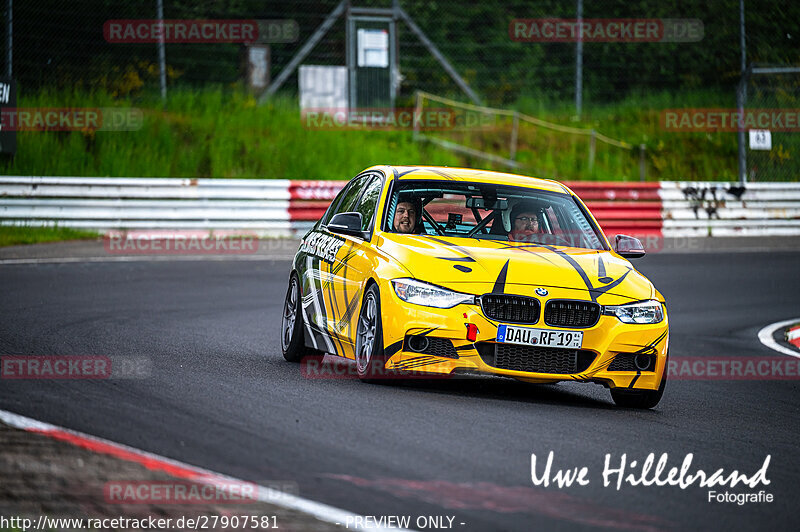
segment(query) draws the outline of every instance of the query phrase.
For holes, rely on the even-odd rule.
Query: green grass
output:
[[[585,104],[582,117],[575,117],[574,102],[557,102],[530,97],[519,100],[513,108],[519,112],[557,124],[587,130],[593,129],[600,134],[632,145],[634,149],[623,149],[597,140],[594,165],[590,167],[590,136],[562,132],[520,121],[517,159],[529,174],[550,178],[573,180],[638,180],[640,173],[640,145],[644,145],[646,180],[737,180],[736,133],[694,133],[665,131],[659,122],[663,109],[733,107],[733,102],[727,101],[715,92],[698,91],[677,98],[667,92],[630,96],[615,104]],[[510,118],[497,118],[495,127],[484,132],[475,131],[464,134],[442,134],[443,138],[463,143],[502,155],[507,155],[512,127]]]
[[[375,164],[416,164],[457,165],[460,161],[454,154],[412,141],[410,132],[312,130],[303,127],[296,101],[278,99],[259,107],[254,97],[240,90],[171,90],[166,109],[162,109],[159,100],[147,96],[138,100],[124,99],[113,102],[106,96],[79,94],[40,94],[21,99],[19,107],[102,107],[114,104],[120,107],[138,107],[144,111],[144,125],[139,131],[55,132],[18,132],[18,155],[2,170],[7,174],[30,175],[80,175],[85,176],[337,179],[349,178],[362,169]]]
[[[429,143],[414,142],[411,131],[313,130],[302,125],[296,99],[277,98],[260,107],[252,95],[236,87],[198,89],[172,88],[165,108],[155,93],[116,99],[105,93],[47,92],[20,95],[19,107],[135,107],[144,111],[143,127],[137,131],[18,132],[18,154],[10,161],[0,162],[0,172],[13,175],[58,175],[79,176],[269,178],[296,179],[345,179],[373,164],[419,164],[474,167],[507,170],[505,166],[453,153]],[[699,90],[679,97],[664,93],[634,95],[616,104],[586,104],[582,120],[575,120],[572,102],[554,102],[530,97],[517,101],[516,110],[556,123],[594,129],[607,136],[633,144],[638,148],[629,151],[598,142],[593,172],[589,172],[589,138],[527,125],[520,127],[517,159],[523,166],[518,173],[569,180],[639,180],[639,144],[646,144],[647,180],[736,180],[736,133],[677,133],[661,130],[659,123],[660,110],[668,108],[703,107],[733,107],[733,96]],[[511,126],[509,121],[498,120],[492,128],[464,133],[436,132],[437,136],[507,157]],[[794,160],[795,146],[787,146],[786,161]]]
[[[62,227],[9,226],[5,225],[0,225],[0,247],[18,245],[71,240],[81,240],[94,239],[98,237],[97,233],[93,232]]]

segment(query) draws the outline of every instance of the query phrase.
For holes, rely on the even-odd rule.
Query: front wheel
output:
[[[386,377],[385,361],[382,333],[382,322],[380,310],[380,297],[378,287],[373,284],[366,290],[357,324],[355,352],[358,377],[364,382],[376,382],[379,378]]]
[[[616,389],[611,389],[611,396],[617,406],[625,408],[648,409],[655,407],[660,401],[663,395],[666,386],[668,366],[668,354],[660,384],[658,390],[638,390]]]

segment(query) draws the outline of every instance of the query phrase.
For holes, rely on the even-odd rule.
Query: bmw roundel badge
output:
[[[537,288],[535,291],[536,294],[540,296],[546,296],[548,295],[548,291],[546,289],[542,288]]]

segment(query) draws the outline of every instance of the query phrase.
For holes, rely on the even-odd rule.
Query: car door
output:
[[[336,345],[338,353],[349,358],[353,358],[356,319],[363,294],[363,286],[371,271],[371,266],[368,256],[367,248],[371,245],[368,239],[345,235],[332,235],[345,240],[328,269],[322,272],[323,283],[328,287],[326,304],[328,309],[327,331]],[[372,173],[361,184],[362,191],[357,197],[353,197],[351,202],[342,201],[336,212],[359,212],[362,216],[362,230],[371,234],[375,221],[375,216],[384,181],[381,175]]]
[[[334,258],[346,241],[341,235],[333,235],[326,230],[326,225],[335,213],[342,212],[339,208],[347,208],[355,203],[368,176],[358,176],[345,186],[337,196],[321,219],[308,234],[303,237],[300,248],[302,255],[301,263],[296,266],[301,275],[302,291],[303,295],[302,304],[303,318],[308,330],[310,347],[332,353],[339,354],[340,349],[330,334],[330,322],[333,317],[335,307],[326,293],[330,292],[332,271],[330,267],[334,262]]]

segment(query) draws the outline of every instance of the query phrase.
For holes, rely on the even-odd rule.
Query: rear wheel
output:
[[[611,396],[617,406],[625,408],[648,409],[655,407],[660,401],[666,386],[668,365],[668,354],[660,384],[658,390],[638,390],[616,389],[611,389]]]
[[[387,376],[385,368],[386,359],[384,353],[382,333],[382,326],[379,291],[377,286],[373,284],[366,290],[357,325],[355,350],[357,371],[359,378],[365,382],[374,382]]]
[[[301,306],[300,285],[299,279],[296,273],[292,273],[290,279],[284,306],[281,328],[281,345],[284,358],[291,362],[299,362],[306,356],[323,356],[322,352],[307,348],[304,343],[303,323]]]

